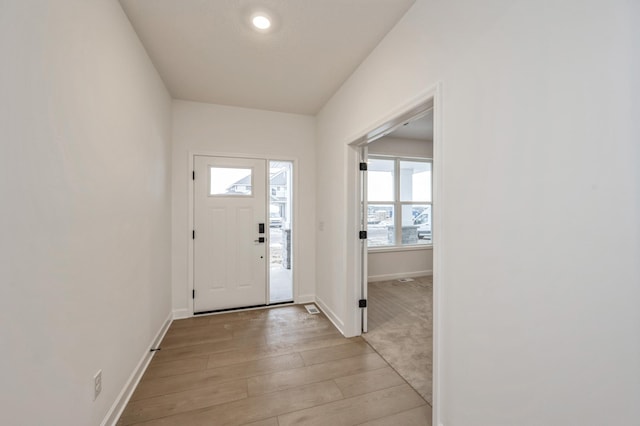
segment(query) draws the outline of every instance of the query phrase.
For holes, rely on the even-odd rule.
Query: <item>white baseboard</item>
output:
[[[344,324],[338,317],[320,298],[316,297],[315,302],[320,309],[327,317],[340,332],[345,336]]]
[[[314,303],[316,299],[315,300],[315,295],[311,294],[307,295],[298,295],[295,302],[297,304]]]
[[[174,309],[173,312],[173,318],[174,320],[188,318],[194,315],[188,310],[190,309]]]
[[[101,426],[115,426],[131,397],[134,391],[147,368],[154,354],[151,349],[157,347],[162,340],[168,329],[172,321],[173,313],[170,313],[158,332],[143,355],[138,364],[134,370],[109,411],[101,423]]]
[[[373,276],[368,276],[368,282],[375,282],[393,280],[403,278],[410,278],[422,276],[428,276],[433,274],[433,270],[426,270],[424,271],[404,272],[402,273],[388,274]]]

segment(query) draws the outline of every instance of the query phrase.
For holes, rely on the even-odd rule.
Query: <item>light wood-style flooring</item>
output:
[[[255,426],[326,425],[431,426],[431,408],[420,395],[415,392],[362,338],[345,339],[323,314],[309,315],[302,306],[290,305],[283,307],[199,317],[174,321],[120,419],[118,425],[142,424],[147,425],[251,425]]]

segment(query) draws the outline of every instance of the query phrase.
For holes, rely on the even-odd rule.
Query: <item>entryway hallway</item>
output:
[[[256,426],[315,425],[431,425],[431,406],[360,337],[345,339],[323,314],[310,315],[301,305],[197,317],[174,321],[121,418],[118,425],[252,425]]]

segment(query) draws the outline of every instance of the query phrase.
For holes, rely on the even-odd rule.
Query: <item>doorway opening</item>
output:
[[[408,120],[394,131],[368,144],[364,156],[367,160],[367,186],[364,190],[363,202],[366,206],[367,244],[367,317],[363,324],[363,337],[425,399],[428,403],[432,402],[431,370],[432,360],[432,317],[433,297],[432,274],[432,209],[433,111],[429,110],[417,117]]]
[[[293,163],[289,161],[269,161],[269,187],[268,191],[269,209],[269,304],[293,301],[293,208],[292,189]]]
[[[440,208],[442,151],[439,136],[439,85],[405,107],[402,113],[397,112],[380,121],[367,133],[352,143],[354,166],[353,183],[357,196],[353,205],[355,216],[354,243],[353,248],[360,254],[354,257],[354,285],[355,305],[359,306],[356,314],[362,335],[424,398],[432,406],[437,406],[438,386],[438,320],[440,245],[442,241]],[[429,121],[429,136],[406,136],[398,138],[396,131],[406,130],[422,121]],[[422,353],[417,356],[411,352],[415,349]],[[371,184],[373,198],[368,197]],[[414,139],[410,143],[398,139]],[[409,328],[419,323],[420,327]]]

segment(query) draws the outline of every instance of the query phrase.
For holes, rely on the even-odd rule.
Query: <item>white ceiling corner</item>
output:
[[[315,114],[377,45],[411,6],[416,0],[120,0],[124,10],[173,97],[178,99],[302,114]],[[263,9],[275,18],[273,31],[265,35],[251,29],[248,23],[252,12]]]

